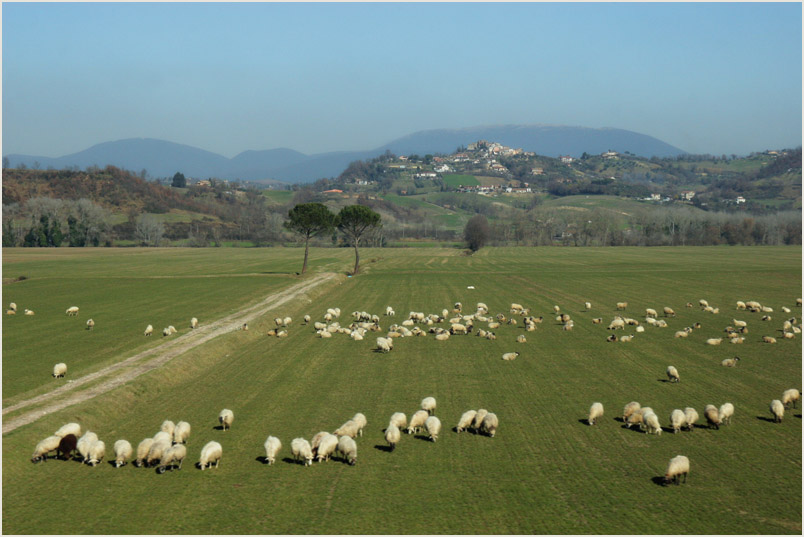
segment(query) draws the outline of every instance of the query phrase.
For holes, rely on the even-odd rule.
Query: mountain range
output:
[[[682,150],[650,136],[623,129],[536,125],[504,125],[419,131],[371,150],[330,152],[309,155],[287,148],[243,152],[231,158],[190,146],[151,138],[137,138],[101,143],[79,152],[55,158],[40,156],[13,154],[5,155],[11,167],[20,166],[61,169],[76,166],[80,168],[111,165],[137,172],[145,168],[151,177],[170,177],[181,171],[185,176],[199,179],[212,177],[260,182],[273,180],[291,183],[310,182],[323,177],[336,177],[353,161],[370,159],[389,151],[397,155],[451,153],[457,148],[479,140],[485,140],[551,157],[567,154],[578,158],[582,153],[597,154],[607,151],[628,152],[645,157],[671,157],[686,153]]]

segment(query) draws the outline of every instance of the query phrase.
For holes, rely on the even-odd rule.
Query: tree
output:
[[[354,246],[356,259],[353,274],[356,275],[359,273],[359,253],[358,248],[360,239],[367,231],[375,229],[381,226],[381,216],[368,207],[361,205],[350,205],[341,209],[338,216],[338,227],[340,231],[344,233]]]
[[[490,228],[486,217],[482,215],[475,215],[468,221],[464,229],[464,238],[468,246],[472,252],[476,252],[485,245],[490,235]]]
[[[163,223],[154,216],[150,214],[142,214],[137,220],[135,231],[136,238],[145,246],[158,246],[164,234],[165,230]]]
[[[330,231],[335,227],[337,217],[327,207],[320,203],[306,203],[302,204],[298,204],[291,209],[288,214],[289,219],[283,224],[285,228],[294,232],[304,238],[305,248],[303,265],[301,273],[304,274],[306,270],[308,262],[309,240],[313,237]]]
[[[187,183],[185,176],[181,172],[177,172],[173,177],[171,186],[175,188],[185,188]]]

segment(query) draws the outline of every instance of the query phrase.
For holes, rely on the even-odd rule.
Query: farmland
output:
[[[789,387],[801,388],[801,341],[779,338],[784,305],[801,317],[801,247],[687,248],[485,248],[470,257],[450,248],[362,249],[363,274],[345,278],[353,260],[350,249],[310,249],[310,274],[299,277],[300,249],[3,249],[3,300],[36,311],[36,316],[3,316],[3,408],[165,343],[165,338],[141,336],[145,325],[174,326],[186,337],[191,316],[206,324],[323,273],[337,273],[301,297],[251,323],[249,331],[228,332],[115,389],[48,415],[3,435],[3,533],[359,533],[363,534],[622,533],[801,534],[801,408],[787,410],[782,424],[771,423],[767,404]],[[340,307],[344,326],[355,309],[381,315],[389,304],[398,314],[380,324],[402,323],[410,310],[438,314],[460,300],[469,311],[480,300],[496,315],[517,301],[546,318],[535,332],[502,324],[493,342],[470,334],[439,342],[431,337],[397,339],[391,354],[375,354],[373,333],[358,343],[341,334],[322,340],[299,322],[306,312],[319,321],[328,307]],[[34,465],[28,460],[35,444],[63,424],[74,420],[106,441],[108,461],[114,441],[124,437],[134,445],[155,433],[164,419],[189,421],[193,428],[184,469],[159,476],[151,469],[52,461]],[[652,407],[665,427],[672,409],[733,402],[736,409],[733,424],[713,431],[705,428],[656,436],[626,429],[615,419],[632,399]],[[292,462],[290,440],[337,428],[357,411],[369,418],[354,468],[335,460],[306,468]],[[424,396],[436,397],[443,428],[437,443],[405,434],[393,454],[386,451],[382,430],[393,412],[413,413]],[[607,343],[605,326],[591,324],[593,316],[611,320],[619,301],[629,301],[627,315],[643,320],[645,308],[673,307],[678,314],[665,329],[648,327],[630,343]],[[496,438],[452,431],[464,410],[486,408],[500,416]],[[688,482],[675,488],[657,485],[669,459],[678,454],[688,455],[692,466]],[[735,316],[749,324],[745,345],[706,346],[705,339],[720,336]],[[212,439],[224,445],[220,467],[202,472],[193,467],[203,444]],[[754,299],[773,307],[772,322],[760,321],[761,314],[734,311],[735,301]],[[267,435],[279,436],[284,446],[274,467],[260,463]],[[265,336],[277,314],[295,319],[285,340]],[[553,319],[553,304],[574,317],[575,329],[565,332]],[[219,410],[232,408],[236,417],[231,431],[215,430]],[[605,415],[593,428],[584,419],[592,401],[604,403]],[[684,305],[703,298],[721,309],[717,316]],[[698,321],[703,326],[685,339],[673,339],[673,332]],[[62,360],[70,366],[65,380],[50,377],[52,365]],[[672,363],[680,372],[679,384],[666,383],[665,368]],[[720,367],[722,358],[741,356],[737,368]],[[516,361],[502,362],[502,353],[520,351]],[[82,308],[77,318],[63,314],[72,304]],[[776,333],[777,345],[761,344],[761,337]],[[97,324],[91,333],[83,325],[90,316]],[[526,332],[527,344],[513,341]]]

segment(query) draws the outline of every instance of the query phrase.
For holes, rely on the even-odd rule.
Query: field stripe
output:
[[[127,367],[131,366],[130,370],[110,378],[103,382],[43,408],[28,412],[3,423],[2,433],[6,434],[21,426],[29,424],[48,414],[87,400],[125,384],[145,373],[161,366],[178,356],[214,338],[237,329],[245,323],[249,322],[277,307],[281,306],[336,276],[334,273],[321,273],[306,281],[297,284],[283,291],[270,295],[256,304],[153,348],[147,350],[93,373],[77,379],[52,391],[2,409],[3,415],[37,404],[49,401],[61,395]],[[155,356],[153,360],[143,363],[144,359]]]

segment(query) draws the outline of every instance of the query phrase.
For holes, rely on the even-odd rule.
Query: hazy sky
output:
[[[307,153],[371,149],[418,130],[500,124],[542,124],[623,128],[650,135],[693,153],[738,154],[802,144],[802,6],[798,3],[352,3],[84,3],[2,3],[2,152],[56,157],[85,149],[97,143],[134,137],[152,137],[195,146],[231,157],[244,150],[286,147]]]

